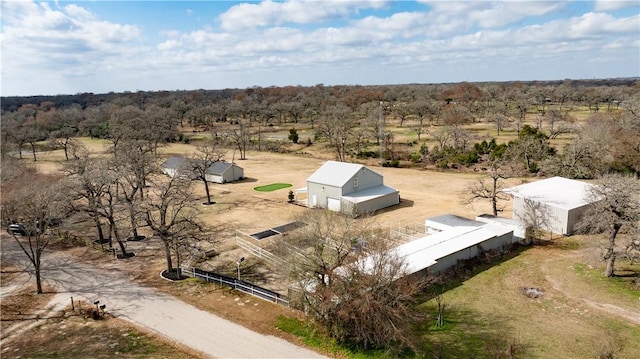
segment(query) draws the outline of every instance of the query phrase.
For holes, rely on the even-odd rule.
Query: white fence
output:
[[[240,237],[242,236],[248,236],[248,235],[236,230],[236,242],[238,246],[246,250],[250,253],[257,257],[262,258],[272,263],[277,265],[286,266],[287,262],[272,253],[253,243]],[[256,240],[252,238],[253,242]]]
[[[233,278],[202,270],[190,267],[181,267],[182,274],[216,284],[233,288],[254,296],[280,305],[289,306],[289,302],[286,297],[270,290]]]

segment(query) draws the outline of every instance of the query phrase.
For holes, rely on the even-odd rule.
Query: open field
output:
[[[434,353],[441,347],[445,357],[462,358],[493,358],[491,350],[504,350],[510,343],[517,347],[525,358],[577,358],[594,357],[608,345],[619,349],[619,358],[638,358],[640,354],[640,292],[629,288],[629,279],[602,280],[595,237],[561,237],[542,245],[513,253],[500,263],[485,267],[452,286],[444,294],[447,309],[444,328],[425,328],[425,352]],[[236,258],[247,256],[245,267],[257,266],[261,262],[235,246],[235,230],[253,233],[290,222],[309,209],[287,203],[288,188],[267,192],[254,191],[254,187],[278,183],[292,183],[291,189],[306,187],[306,178],[316,170],[328,156],[295,155],[248,151],[246,160],[236,162],[244,168],[247,179],[233,183],[209,185],[215,205],[202,207],[202,218],[214,228],[220,254],[210,264],[234,274]],[[130,244],[140,254],[132,259],[118,262],[119,267],[127,271],[134,279],[154,286],[183,300],[263,333],[282,336],[294,342],[298,339],[275,329],[279,316],[300,317],[298,313],[225,289],[191,280],[175,284],[160,280],[157,275],[164,266],[163,257],[155,238],[142,243]],[[407,168],[384,168],[373,166],[376,161],[371,160],[371,168],[383,174],[386,185],[399,189],[402,200],[401,205],[382,210],[371,218],[380,225],[397,226],[423,222],[427,217],[450,213],[472,218],[481,213],[490,213],[490,203],[478,202],[471,206],[460,205],[466,186],[480,176],[480,172],[441,172]],[[58,162],[64,158],[60,151],[40,154],[37,166],[41,171],[54,172],[59,168]],[[165,154],[187,155],[195,150],[193,145],[173,144],[161,150]],[[89,254],[91,259],[106,262],[113,261],[112,257],[91,254],[91,249],[75,249],[80,259]],[[535,287],[544,290],[542,298],[532,299],[522,294],[521,287]],[[105,150],[102,141],[84,139],[84,143],[95,153]],[[321,153],[323,149],[315,145],[310,148],[300,146],[298,151],[310,154]],[[195,180],[193,184],[200,198],[204,199],[204,186]],[[434,303],[428,302],[422,305],[428,315],[434,315]],[[510,179],[509,185],[521,184],[522,179]],[[511,213],[508,204],[503,215],[509,217]],[[231,159],[233,152],[229,151],[227,159]],[[250,299],[252,305],[244,305]]]
[[[432,351],[442,345],[446,357],[466,357],[491,358],[495,349],[504,350],[510,345],[517,347],[521,358],[596,358],[610,348],[620,358],[637,358],[640,353],[640,289],[630,289],[629,279],[597,279],[601,274],[601,268],[590,264],[594,258],[594,237],[561,238],[541,246],[526,249],[521,252],[512,254],[509,259],[497,265],[482,268],[467,279],[454,284],[444,294],[444,301],[447,306],[444,328],[431,327],[432,333],[424,336]],[[538,298],[529,298],[522,292],[525,287],[539,288],[544,294]],[[437,313],[435,302],[431,301],[424,304],[425,308],[433,314]]]

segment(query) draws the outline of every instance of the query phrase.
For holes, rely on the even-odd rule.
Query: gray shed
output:
[[[309,207],[322,208],[353,215],[365,214],[400,203],[399,191],[383,185],[383,176],[369,169],[362,165],[335,161],[327,161],[307,179],[307,197]]]
[[[219,183],[225,183],[240,180],[244,178],[244,170],[234,163],[218,161],[208,168],[206,176],[205,176],[208,182]],[[181,170],[188,171],[191,169],[189,165],[189,160],[181,157],[169,157],[163,164],[163,172],[171,177],[175,176],[176,173]]]

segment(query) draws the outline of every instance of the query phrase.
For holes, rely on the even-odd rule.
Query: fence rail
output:
[[[286,266],[287,262],[270,252],[257,245],[250,242],[244,239],[240,238],[241,232],[237,231],[236,238],[236,242],[238,246],[246,250],[252,254],[260,258],[263,258],[277,265]]]
[[[236,289],[256,297],[278,304],[285,306],[289,306],[289,302],[287,297],[280,294],[244,281],[210,272],[191,267],[182,267],[181,270],[184,275],[214,283]]]

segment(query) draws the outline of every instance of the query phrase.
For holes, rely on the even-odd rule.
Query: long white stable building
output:
[[[460,261],[472,259],[487,250],[501,250],[513,244],[515,240],[513,234],[514,230],[508,226],[481,222],[453,215],[445,215],[430,218],[425,221],[428,235],[391,249],[392,253],[399,258],[403,259],[406,265],[406,275],[426,275],[442,273],[454,266]],[[366,258],[364,268],[372,267],[374,262],[373,258]]]

